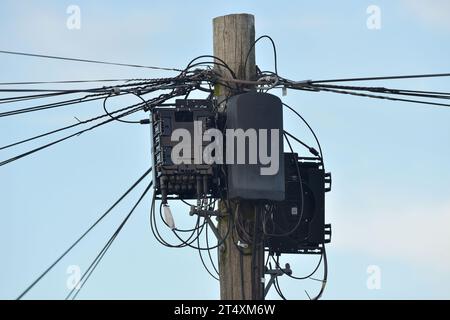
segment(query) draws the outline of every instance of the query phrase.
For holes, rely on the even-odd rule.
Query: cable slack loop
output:
[[[117,121],[124,123],[131,124],[140,124],[140,121],[137,121],[123,120],[118,117],[114,116],[107,110],[106,105],[106,101],[113,95],[120,95],[121,92],[119,88],[113,86],[112,91],[103,101],[103,109],[105,112],[112,120]]]
[[[257,42],[258,42],[262,39],[267,38],[271,43],[273,48],[274,56],[274,73],[278,76],[277,57],[277,52],[275,43],[271,37],[267,35],[263,35],[259,37],[254,41],[247,54],[244,65],[244,70],[246,70],[247,62],[248,64],[248,59]]]

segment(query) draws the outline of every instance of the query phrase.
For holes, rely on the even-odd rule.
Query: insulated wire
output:
[[[201,250],[197,250],[201,261],[203,266],[209,275],[215,279],[215,280],[219,281],[219,278],[216,276],[212,274],[212,273],[206,265],[205,261],[204,260],[202,255],[202,251]],[[200,234],[199,230],[197,228],[197,247],[200,248],[200,242],[199,238]],[[207,224],[206,227],[206,231],[208,227],[208,225]],[[208,254],[210,251],[211,250],[208,250]]]
[[[52,59],[71,61],[90,63],[101,64],[121,66],[141,68],[145,68],[158,70],[175,71],[179,72],[183,70],[174,68],[160,67],[154,66],[150,66],[134,64],[126,64],[122,63],[108,62],[96,60],[92,60],[75,58],[71,58],[58,56],[54,56],[38,54],[21,52],[11,51],[0,50],[0,53],[13,55],[17,55],[33,57]]]
[[[101,261],[108,250],[124,226],[131,216],[134,211],[141,201],[145,196],[151,187],[153,182],[151,181],[142,194],[136,203],[132,208],[125,218],[96,257],[85,272],[80,279],[65,298],[67,300],[72,295],[73,295],[72,299],[75,299],[90,277],[95,270],[98,265]],[[79,289],[77,288],[80,283],[81,285]]]
[[[319,90],[322,88],[333,89],[346,90],[365,91],[379,93],[383,93],[393,95],[402,95],[420,97],[436,99],[450,99],[450,92],[421,91],[410,90],[396,89],[381,87],[370,87],[352,86],[330,85],[314,85],[313,87]]]
[[[284,232],[280,234],[272,233],[268,233],[264,232],[264,235],[268,236],[277,237],[285,237],[290,235],[294,233],[301,224],[303,218],[304,210],[304,199],[303,184],[300,171],[298,164],[298,161],[295,161],[297,172],[297,173],[299,180],[300,191],[301,201],[301,205],[300,214],[297,222],[293,229],[289,230],[291,231]],[[284,136],[287,142],[290,149],[291,153],[294,153],[293,149],[289,140],[289,139],[285,133]]]
[[[99,94],[93,94],[78,98],[62,101],[39,105],[38,106],[28,107],[9,111],[1,112],[0,117],[6,117],[21,114],[39,111],[56,108],[69,105],[83,103],[96,100],[103,99],[106,94],[103,93]]]
[[[79,131],[39,147],[0,162],[0,166],[2,166],[14,161],[15,161],[51,146],[69,139],[73,137],[78,136],[83,133],[91,130],[120,118],[127,116],[141,110],[145,110],[145,107],[142,106],[142,104],[136,104],[138,105],[129,106],[115,111],[109,114],[123,112],[114,118],[111,118],[85,129]],[[151,100],[150,104],[146,103],[145,106],[147,106],[160,103],[174,96],[170,94],[165,94]]]
[[[412,103],[429,105],[438,106],[450,107],[450,104],[447,104],[432,102],[416,100],[397,98],[392,97],[388,96],[377,95],[360,93],[343,90],[339,90],[331,89],[320,87],[320,90],[323,91],[341,94],[353,95],[356,96],[367,97],[371,98],[388,100],[395,101],[399,101]]]
[[[97,79],[93,80],[66,80],[44,81],[35,81],[13,82],[0,82],[0,85],[4,86],[13,85],[25,85],[46,84],[64,84],[83,83],[104,82],[122,82],[135,81],[148,80],[146,79]]]
[[[88,128],[79,131],[59,139],[39,147],[13,157],[0,162],[0,167],[30,155],[54,145],[69,139],[73,137],[78,136],[83,133],[94,129],[110,122],[115,121],[112,119],[108,119]],[[126,111],[119,115],[121,117],[129,115],[142,109],[142,107],[137,107],[130,110]],[[129,107],[123,108],[128,109]]]
[[[207,250],[210,262],[217,275],[219,275],[219,272],[212,258],[211,250]],[[209,227],[207,224],[206,227],[205,233],[206,243],[207,247],[209,247],[209,238],[208,231]]]
[[[103,114],[86,120],[80,121],[74,124],[64,127],[57,129],[44,133],[12,143],[11,144],[0,147],[0,150],[6,149],[15,146],[34,140],[59,132],[85,124],[91,122],[104,118],[109,116],[107,114]],[[114,114],[120,112],[124,110],[124,107],[123,109],[117,110],[109,114]],[[132,106],[126,107],[127,109],[130,108],[141,105],[140,103]]]
[[[312,134],[315,140],[319,150],[320,156],[320,157],[322,160],[322,165],[325,171],[325,166],[323,160],[323,154],[320,142],[315,132],[309,124],[302,115],[293,108],[285,103],[282,103],[283,105],[284,106],[290,110],[302,120],[303,122],[308,128]]]
[[[149,168],[125,193],[120,196],[118,200],[111,205],[87,230],[61,255],[45,270],[15,299],[19,300],[31,290],[48,272],[72,250],[91,230],[111,212],[130,192],[152,171],[152,168]]]
[[[437,74],[430,74],[408,75],[392,76],[370,77],[351,78],[333,79],[319,80],[307,81],[311,84],[327,83],[338,82],[361,81],[385,80],[402,79],[422,78],[443,77],[449,77],[450,73],[439,73]]]
[[[277,63],[278,65],[277,58],[277,53],[276,46],[274,41],[270,36],[266,35],[261,35],[263,36],[258,37],[253,43],[251,47],[247,53],[244,65],[244,70],[246,70],[248,59],[257,42],[258,42],[262,39],[266,38],[267,39],[271,42],[273,48],[274,60],[274,72],[277,76],[278,72],[278,70]]]

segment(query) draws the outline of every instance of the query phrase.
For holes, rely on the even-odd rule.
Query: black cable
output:
[[[402,79],[421,78],[442,77],[449,77],[450,73],[440,73],[438,74],[424,74],[414,75],[392,76],[370,77],[353,78],[333,79],[319,80],[309,81],[307,82],[311,84],[326,83],[339,82],[358,81],[362,81],[383,80]]]
[[[110,96],[110,95],[104,99],[103,104],[103,108],[107,115],[111,118],[117,121],[130,124],[141,124],[141,121],[136,121],[122,120],[119,118],[115,117],[109,112],[107,110],[105,105],[106,101]],[[138,93],[133,91],[129,91],[126,93],[132,94],[137,97],[142,101],[145,106],[145,107],[148,111],[150,109],[150,105],[149,105],[147,100],[143,99],[141,95]],[[150,90],[152,91],[146,91],[145,94],[146,94],[155,90]]]
[[[173,89],[170,93],[162,94],[155,98],[150,101],[150,104],[148,100],[145,104],[145,106],[143,109],[145,112],[152,111],[152,108],[163,103],[168,100],[176,97],[185,95],[186,86],[178,86]]]
[[[226,237],[220,241],[215,245],[211,247],[200,247],[192,245],[192,243],[193,241],[189,243],[188,241],[183,239],[177,234],[175,230],[172,230],[174,234],[182,243],[184,247],[189,247],[196,250],[207,251],[218,248],[219,247],[225,242]],[[196,240],[195,238],[194,240]],[[205,223],[206,225],[206,222]]]
[[[17,300],[21,299],[25,295],[47,274],[50,270],[70,252],[89,232],[102,220],[133,190],[152,170],[152,168],[150,168],[123,194],[119,198],[116,202],[103,213],[84,233],[61,255],[43,272],[17,297]]]
[[[202,251],[201,250],[197,250],[201,261],[203,266],[210,276],[214,278],[215,280],[219,281],[219,278],[212,274],[212,273],[206,265],[205,261],[204,260],[202,255]],[[199,231],[197,228],[197,247],[200,248]],[[208,225],[207,224],[206,227],[206,231],[208,227]],[[210,250],[207,251],[210,252]]]
[[[0,50],[0,53],[6,54],[26,56],[33,57],[45,58],[50,59],[56,59],[61,60],[81,62],[101,64],[121,66],[141,68],[146,68],[151,69],[171,71],[175,71],[179,72],[183,70],[173,68],[159,67],[153,66],[149,66],[133,64],[129,64],[110,62],[101,61],[97,60],[93,60],[73,58],[62,57],[58,56],[54,56],[38,54],[20,52]]]
[[[286,107],[299,117],[308,128],[312,134],[315,140],[319,150],[320,156],[320,157],[322,160],[322,165],[325,171],[325,167],[323,159],[323,154],[320,142],[315,132],[303,116],[301,116],[299,112],[298,112],[290,106],[285,103],[281,103],[284,104],[282,105]]]
[[[302,141],[285,130],[282,132],[287,135],[306,148],[312,154],[318,157],[320,157],[320,153],[315,149],[312,147],[311,147]]]
[[[188,64],[184,71],[178,76],[181,76],[188,71],[188,70],[198,66],[209,65],[211,64],[218,67],[222,67],[226,69],[230,74],[233,79],[237,79],[235,72],[231,69],[227,63],[222,59],[212,55],[201,55],[191,60]],[[212,70],[209,71],[209,76],[203,79],[211,83],[218,84],[225,87],[231,91],[239,91],[238,88],[233,87],[226,83],[217,79],[217,74]],[[203,58],[212,58],[218,61],[211,61],[199,62],[194,64],[193,62]],[[205,71],[200,71],[200,73],[205,73]]]
[[[101,93],[102,94],[97,94],[87,95],[83,97],[62,101],[39,105],[37,106],[23,108],[4,112],[0,113],[0,117],[6,117],[26,113],[34,112],[39,111],[56,108],[69,105],[81,103],[103,99],[105,94]]]
[[[0,162],[0,167],[30,155],[54,145],[69,139],[73,137],[78,136],[83,133],[94,129],[110,122],[114,119],[108,119],[88,128],[79,131],[59,139],[39,147],[13,157]],[[130,110],[126,111],[119,115],[119,117],[123,117],[143,109],[141,107],[137,107]],[[128,107],[124,108],[125,111]]]
[[[328,276],[328,263],[326,251],[325,246],[325,244],[321,244],[323,245],[322,251],[321,260],[318,265],[311,274],[306,277],[297,278],[284,272],[281,268],[278,261],[279,257],[278,256],[276,261],[272,256],[272,258],[276,265],[279,270],[291,278],[298,280],[302,280],[309,279],[318,281],[322,283],[319,293],[313,298],[312,299],[307,292],[306,295],[307,293],[309,299],[312,300],[319,300],[325,290],[326,284],[327,286]],[[318,266],[320,266],[320,262],[322,261],[322,256],[323,258],[323,279],[321,280],[313,278],[312,277],[313,274],[317,272]]]
[[[101,119],[108,116],[108,115],[103,114],[86,120],[80,121],[71,125],[57,129],[44,133],[28,138],[0,147],[0,150],[6,149],[12,147],[31,141],[37,139],[56,133],[69,129]],[[114,114],[122,111],[125,109],[120,109],[122,110],[117,110],[109,114]],[[136,106],[142,105],[140,104],[136,104],[128,107],[127,108],[137,107]]]
[[[167,247],[174,248],[180,248],[183,246],[181,245],[172,245],[165,241],[160,234],[157,227],[155,215],[155,203],[156,195],[154,192],[153,198],[151,203],[150,214],[150,220],[149,218],[151,231],[156,240],[161,244]],[[196,227],[198,224],[199,217],[197,220]],[[196,228],[193,229],[196,230]]]
[[[263,265],[267,266],[270,260],[270,256],[268,253],[265,264]]]
[[[210,250],[218,248],[223,244],[224,244],[230,232],[230,227],[229,225],[227,231],[225,235],[221,240],[217,242],[217,244],[211,247],[203,248],[205,247],[197,247],[192,245],[192,242],[190,243],[189,244],[187,240],[184,240],[177,234],[175,230],[172,230],[175,236],[181,241],[183,246],[185,247],[189,247],[196,250]],[[207,223],[205,221],[203,225]]]
[[[214,270],[217,275],[219,275],[219,273],[218,269],[215,264],[212,258],[211,250],[207,250],[208,255],[210,262],[213,267]],[[209,238],[208,231],[209,227],[210,226],[206,225],[205,236],[206,241],[206,245],[209,249]]]
[[[136,208],[145,196],[151,187],[153,182],[151,181],[142,194],[136,203],[129,212],[125,218],[96,257],[85,272],[77,283],[72,289],[66,297],[66,300],[72,295],[75,290],[77,290],[72,299],[75,299],[90,277],[95,270],[98,265],[124,226],[129,219]],[[80,288],[78,290],[77,288],[81,281],[82,281]],[[86,277],[84,281],[83,280]]]
[[[7,92],[25,92],[23,93],[30,92],[38,92],[53,93],[70,94],[88,92],[97,92],[102,90],[104,88],[86,89],[35,89],[37,88],[29,89],[24,89],[12,88],[10,89],[0,89],[0,93]]]
[[[13,103],[26,101],[31,100],[49,98],[57,96],[72,94],[76,93],[78,92],[47,92],[49,93],[44,93],[28,95],[23,95],[4,98],[0,98],[0,104],[9,104]]]
[[[176,228],[172,229],[178,232],[193,232],[197,230],[198,228],[196,223],[196,227],[189,229],[181,229],[174,227]],[[161,201],[160,205],[159,210],[160,217],[163,222],[166,226],[166,227],[171,228],[171,227],[165,220],[162,213],[162,208],[163,204]],[[197,221],[201,220],[200,219],[200,216],[198,216]]]
[[[185,200],[181,198],[177,199],[179,200],[183,203],[190,207],[194,204],[189,203]]]
[[[2,98],[0,99],[0,103],[5,103],[12,100],[22,101],[24,100],[45,98],[50,96],[67,94],[84,93],[109,93],[114,88],[122,88],[144,86],[152,86],[173,83],[175,80],[180,81],[181,79],[172,77],[173,78],[160,78],[154,79],[140,80],[137,83],[138,79],[128,81],[122,84],[117,84],[113,86],[105,86],[93,88],[83,89],[16,89],[18,88],[10,89],[0,89],[0,92],[45,92],[40,94],[28,95],[23,95],[14,97]],[[186,81],[190,79],[187,78],[182,80]]]
[[[405,99],[397,98],[386,96],[377,95],[360,93],[347,91],[345,90],[337,90],[320,87],[320,90],[323,91],[341,94],[345,94],[350,95],[365,97],[394,101],[398,101],[405,102],[420,104],[439,106],[441,106],[450,107],[450,104],[445,104],[441,103],[431,102],[417,100]]]
[[[263,231],[265,236],[278,237],[285,237],[290,235],[294,233],[301,224],[303,218],[304,210],[304,199],[303,184],[301,176],[301,173],[298,165],[298,161],[295,161],[299,183],[300,188],[301,204],[300,214],[298,220],[296,224],[290,231],[284,232],[279,234],[275,233],[268,233]],[[293,149],[288,137],[284,133],[284,136],[288,145],[290,149],[291,153],[294,153]]]
[[[326,287],[328,276],[328,263],[325,246],[323,243],[323,252],[324,270],[323,278],[321,281],[322,283],[321,288],[318,294],[313,298],[310,300],[318,300],[322,295]]]
[[[193,59],[189,62],[187,66],[182,72],[186,72],[191,68],[197,65],[198,64],[193,64],[194,61],[204,58],[211,58],[219,61],[221,63],[219,63],[215,61],[207,62],[206,63],[210,64],[212,64],[224,67],[229,71],[233,79],[235,79],[237,78],[235,73],[228,65],[224,60],[216,56],[212,55],[201,55]],[[200,64],[205,64],[205,63],[205,62],[201,62]]]
[[[44,81],[36,81],[14,82],[0,82],[0,85],[4,86],[11,85],[25,85],[46,84],[65,84],[82,83],[103,82],[121,82],[136,81],[149,80],[147,79],[96,79],[92,80],[66,80]]]
[[[228,222],[228,226],[227,231],[222,239],[215,245],[211,247],[207,246],[208,247],[200,247],[192,245],[196,238],[189,243],[190,236],[187,240],[182,239],[178,234],[176,229],[172,230],[173,234],[181,241],[181,245],[172,245],[165,241],[162,237],[158,230],[156,222],[155,214],[152,214],[154,210],[153,211],[154,205],[154,199],[153,201],[152,208],[150,214],[151,228],[153,234],[157,240],[159,242],[165,246],[173,248],[189,247],[198,250],[206,250],[208,251],[219,247],[224,244],[226,240],[230,233],[231,228],[230,219]],[[162,205],[161,203],[160,208],[160,215],[163,222],[168,226],[162,217],[161,209]],[[205,218],[201,228],[202,231],[204,226],[207,223]]]
[[[200,217],[197,218],[196,226],[191,234],[188,238],[187,240],[184,240],[179,237],[178,234],[174,233],[178,238],[182,241],[181,244],[175,245],[173,245],[164,240],[159,231],[157,225],[156,221],[155,206],[155,199],[156,195],[154,194],[152,201],[152,205],[150,211],[150,225],[152,233],[156,240],[161,244],[167,247],[172,248],[182,248],[187,246],[191,244],[196,241],[197,238],[191,239],[195,234],[195,231],[199,228],[203,229],[203,228],[207,221],[203,221],[202,225],[200,227],[199,225]]]
[[[88,128],[84,129],[62,138],[26,152],[0,162],[0,166],[2,166],[14,161],[15,161],[51,146],[69,139],[73,137],[78,136],[83,133],[94,129],[115,120],[110,118],[106,120]],[[145,110],[145,108],[155,104],[161,103],[170,98],[182,93],[172,92],[174,93],[160,95],[160,96],[151,100],[151,103],[146,103],[145,107],[144,107],[139,104],[136,107],[130,106],[117,110],[109,114],[123,112],[114,118],[121,118],[129,115],[141,110]]]
[[[102,88],[103,92],[92,94],[86,95],[82,97],[63,101],[56,102],[30,107],[8,111],[0,113],[0,117],[10,116],[25,113],[39,111],[59,107],[74,104],[103,99],[107,95],[112,93],[110,92],[116,88],[120,89],[124,87],[141,85],[143,83],[136,83],[132,84],[119,85],[114,87],[106,88]],[[148,88],[144,94],[154,91],[162,89],[170,89],[174,86],[167,86],[163,87],[153,86],[150,91]],[[135,88],[131,89],[127,89],[127,91],[121,91],[115,95],[137,94],[134,92]],[[30,98],[12,101],[17,102],[26,100],[42,98],[41,96],[37,97],[30,96]],[[50,96],[61,95],[61,93],[57,93],[55,94],[46,94],[45,97],[46,98]],[[10,101],[6,101],[0,103],[11,103]],[[165,79],[166,83],[169,80]]]
[[[271,37],[267,35],[263,35],[259,37],[254,41],[247,54],[244,65],[244,70],[246,70],[248,59],[251,53],[257,42],[261,40],[262,39],[267,38],[271,43],[273,48],[274,56],[274,70],[276,75],[278,75],[277,60],[277,52],[275,43]]]
[[[277,259],[276,259],[272,257],[273,260],[276,265],[283,273],[284,274],[293,279],[298,280],[305,280],[310,278],[316,273],[320,266],[322,262],[323,258],[323,253],[322,253],[318,262],[312,272],[305,276],[299,277],[294,276],[285,272],[284,272],[279,263],[279,256],[277,256]]]
[[[431,91],[429,91],[414,90],[404,89],[393,89],[385,88],[388,90],[398,91],[405,92],[414,93],[418,93],[434,95],[443,95],[450,96],[450,92]]]
[[[281,288],[279,284],[278,277],[275,277],[274,286],[278,295],[279,295],[282,300],[287,300],[282,292]]]
[[[450,99],[450,92],[444,92],[424,91],[408,90],[387,88],[383,87],[369,87],[353,86],[331,85],[323,85],[314,85],[313,87],[318,89],[322,88],[333,89],[346,90],[365,91],[379,93],[383,93],[393,95],[402,95],[420,97],[436,99],[446,99],[446,100]]]
[[[106,115],[110,117],[112,120],[124,123],[131,124],[140,124],[140,121],[137,121],[123,120],[119,118],[114,116],[108,111],[106,107],[106,103],[107,99],[111,97],[111,94],[104,98],[102,105],[103,105],[103,110],[105,111]],[[146,103],[145,100],[144,103]]]

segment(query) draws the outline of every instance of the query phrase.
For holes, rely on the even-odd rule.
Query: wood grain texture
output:
[[[234,237],[230,234],[225,241],[225,245],[219,251],[220,295],[222,300],[261,299],[264,286],[260,283],[264,273],[264,251],[261,243],[252,248],[250,243],[248,249],[244,250],[243,261],[243,279],[241,275],[241,260],[240,253],[233,241],[237,242],[238,238],[236,233]],[[224,60],[233,71],[238,79],[253,80],[256,74],[255,57],[254,47],[248,56],[248,54],[255,40],[254,16],[249,14],[231,14],[213,19],[214,51],[214,56]],[[255,207],[251,202],[240,201],[239,206],[239,214],[248,225],[254,225]],[[230,215],[219,219],[219,231],[223,237],[227,234]],[[226,97],[231,93],[227,87],[219,85],[215,90],[217,96]],[[232,74],[225,68],[216,66],[215,69],[221,73],[222,77],[230,78]],[[232,201],[230,207],[235,217],[237,202]],[[222,200],[219,204],[219,209],[225,213],[227,208]],[[255,269],[252,269],[252,251],[255,251]],[[242,280],[244,284],[244,291],[242,288]],[[256,287],[251,287],[253,282]]]

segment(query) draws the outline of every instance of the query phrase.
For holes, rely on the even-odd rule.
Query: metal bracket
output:
[[[225,245],[224,240],[221,236],[218,230],[214,224],[211,219],[211,216],[221,217],[225,215],[219,211],[211,210],[198,210],[196,206],[191,206],[191,209],[189,214],[192,216],[192,215],[196,214],[201,217],[204,217],[209,226],[216,237],[219,243],[223,244],[219,247],[223,247]]]
[[[332,233],[331,224],[325,224],[324,227],[325,241],[323,242],[328,243],[332,242],[331,241],[331,239]]]
[[[291,275],[292,271],[289,264],[287,263],[286,262],[285,268],[279,268],[277,265],[275,269],[269,269],[266,267],[265,273],[266,275],[270,275],[270,279],[264,290],[264,298],[265,298],[276,278],[276,277],[281,276],[284,274]]]
[[[332,176],[330,172],[326,172],[328,173],[325,173],[324,178],[325,188],[325,192],[330,192],[332,187]]]

